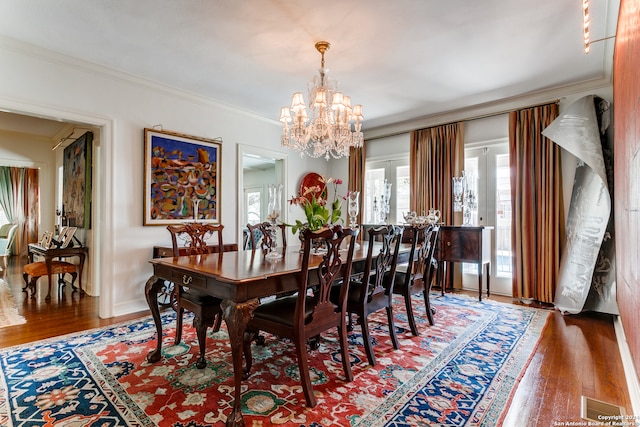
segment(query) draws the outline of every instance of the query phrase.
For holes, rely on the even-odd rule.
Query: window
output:
[[[245,192],[246,209],[247,215],[246,221],[244,225],[247,223],[254,225],[261,222],[261,193],[260,189],[246,189]]]
[[[0,226],[4,225],[9,223],[9,220],[8,220],[2,207],[0,207]]]
[[[403,214],[409,211],[410,184],[409,167],[409,158],[390,160],[382,160],[367,162],[366,167],[363,202],[363,224],[400,223],[403,219]],[[385,181],[391,184],[391,191],[389,199],[389,208],[388,217],[384,210],[384,196]]]
[[[496,156],[496,231],[495,235],[496,243],[496,254],[497,258],[496,269],[497,276],[511,277],[512,269],[511,228],[511,199],[509,154],[505,154]]]

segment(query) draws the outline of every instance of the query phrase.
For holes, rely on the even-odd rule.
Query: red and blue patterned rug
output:
[[[310,353],[312,380],[319,405],[307,409],[299,382],[295,353],[292,344],[266,334],[266,347],[255,346],[252,375],[243,384],[243,410],[247,426],[289,425],[294,426],[499,426],[513,392],[533,353],[549,313],[541,310],[448,294],[432,296],[436,325],[429,328],[420,298],[414,296],[414,307],[418,306],[420,337],[411,336],[401,300],[394,306],[400,350],[393,350],[383,312],[370,318],[377,362],[375,368],[368,365],[358,325],[349,337],[354,382],[345,382],[340,360],[336,332],[323,335],[318,349]],[[207,352],[208,366],[202,370],[196,369],[197,345],[193,327],[185,327],[184,342],[173,346],[175,315],[169,311],[162,316],[165,327],[163,359],[155,364],[146,363],[145,357],[155,344],[154,326],[151,318],[0,350],[0,426],[22,427],[45,426],[151,426],[194,427],[223,425],[231,410],[233,385],[230,349],[225,329],[208,337]]]

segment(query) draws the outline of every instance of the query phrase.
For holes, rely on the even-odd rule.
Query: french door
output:
[[[499,143],[465,149],[465,172],[476,176],[477,210],[472,213],[472,224],[477,225],[492,226],[491,293],[512,296],[512,283],[511,279],[512,265],[511,234],[511,209],[508,141]],[[478,279],[477,265],[473,264],[464,264],[462,280],[463,288],[477,291]]]

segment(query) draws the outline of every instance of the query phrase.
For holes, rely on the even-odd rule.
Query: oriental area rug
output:
[[[294,347],[290,342],[268,335],[264,346],[254,344],[252,374],[243,384],[242,409],[247,427],[272,426],[496,426],[501,424],[512,395],[536,347],[549,313],[543,310],[487,301],[451,294],[443,296],[433,294],[432,305],[436,310],[434,327],[427,324],[421,298],[414,296],[421,335],[415,338],[409,331],[403,301],[399,299],[394,307],[400,350],[394,350],[390,341],[384,312],[369,317],[377,363],[375,367],[368,365],[358,325],[349,335],[354,381],[346,383],[341,364],[336,332],[323,334],[318,349],[309,352],[312,380],[318,403],[315,408],[307,408],[299,381]],[[184,427],[223,426],[233,404],[233,382],[230,350],[225,327],[207,337],[207,367],[199,371],[194,364],[198,354],[195,333],[190,324],[185,324],[182,343],[174,346],[175,314],[169,310],[163,313],[164,335],[163,357],[159,363],[149,364],[145,358],[156,342],[152,318],[148,318],[6,349],[0,350],[0,426],[159,426]]]

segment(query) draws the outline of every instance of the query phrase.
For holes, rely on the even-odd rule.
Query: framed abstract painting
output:
[[[92,150],[93,132],[86,132],[63,150],[63,200],[62,213],[65,225],[88,229],[91,227],[92,172]]]
[[[191,136],[167,131],[144,128],[145,165],[144,170],[144,225],[161,225],[178,224],[193,221],[212,223],[220,223],[220,213],[221,141]]]

